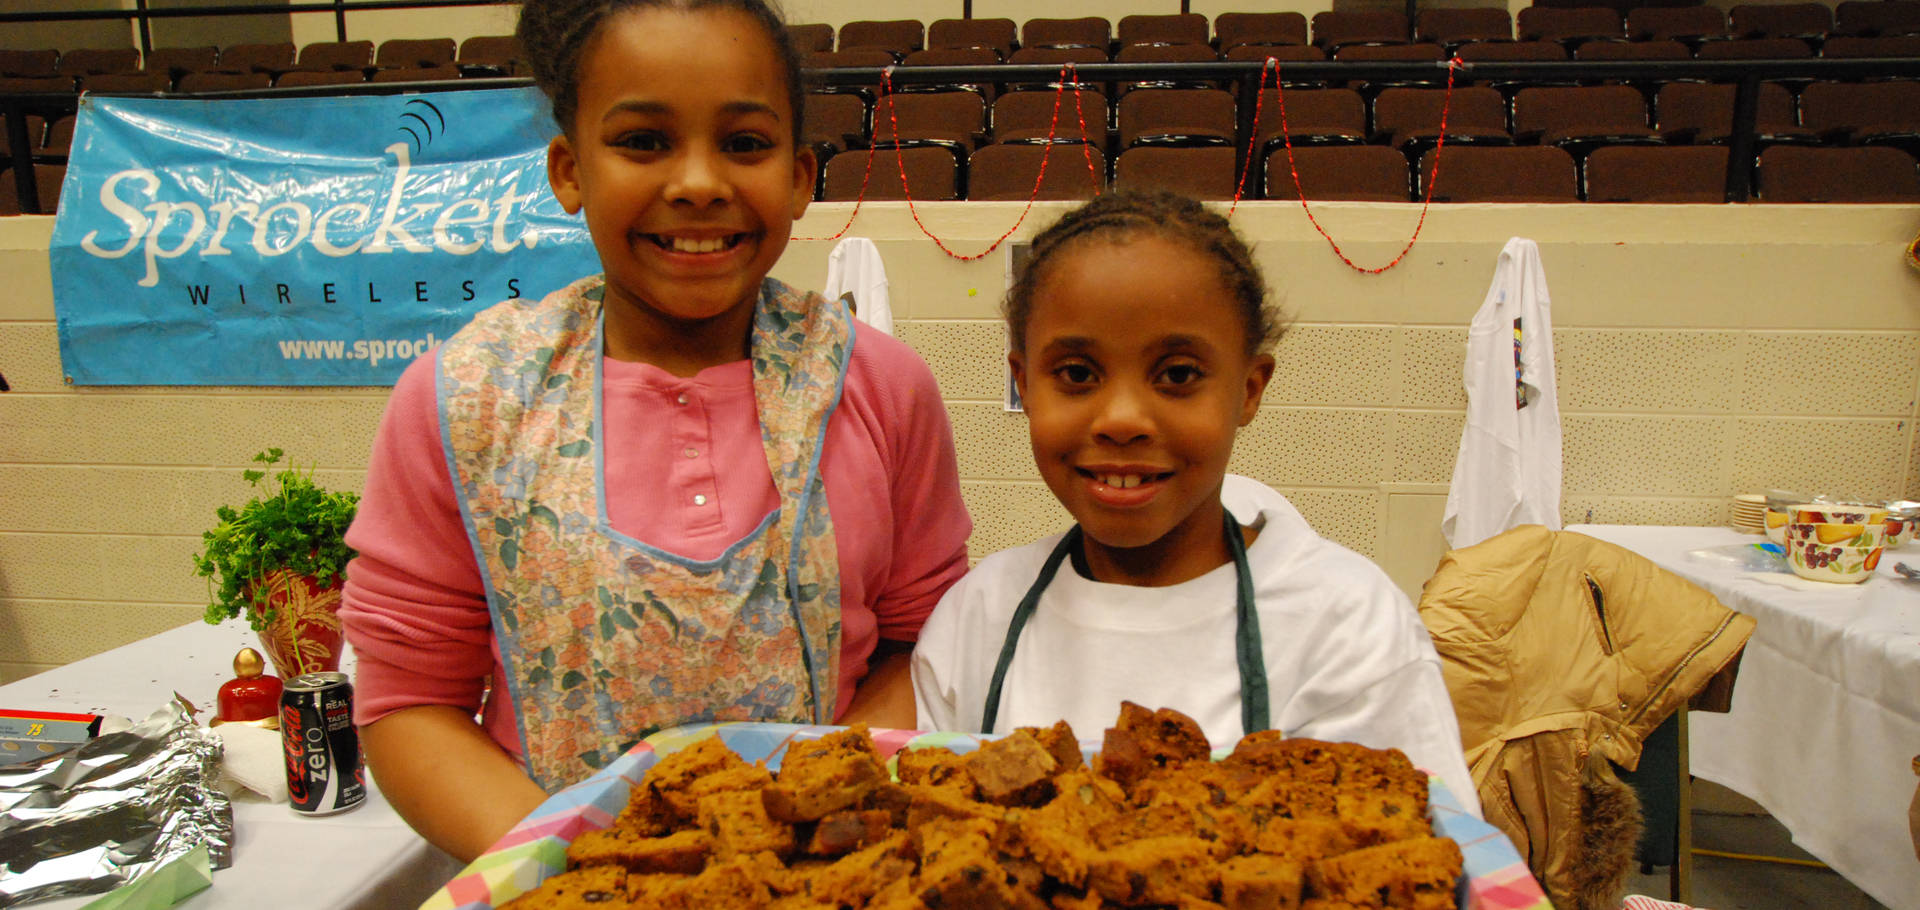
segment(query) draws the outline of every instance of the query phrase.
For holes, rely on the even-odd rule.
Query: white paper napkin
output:
[[[210,728],[224,741],[221,782],[223,790],[233,797],[239,790],[251,791],[272,802],[288,802],[288,794],[283,747],[280,732],[246,724],[229,723]]]

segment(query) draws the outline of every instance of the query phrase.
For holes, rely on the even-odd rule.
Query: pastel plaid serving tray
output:
[[[630,790],[659,759],[701,739],[715,735],[744,759],[751,762],[766,759],[773,770],[790,741],[818,739],[843,727],[809,725],[736,723],[691,725],[662,731],[637,745],[597,774],[551,797],[426,902],[419,910],[490,910],[536,887],[542,880],[565,869],[565,848],[578,833],[607,827],[627,803]],[[1458,890],[1461,910],[1551,910],[1551,905],[1508,839],[1494,827],[1467,813],[1438,778],[1430,778],[1430,805],[1437,834],[1455,839],[1463,852],[1465,877]],[[880,755],[889,757],[902,748],[943,747],[960,754],[974,750],[986,737],[970,734],[874,729],[873,738]],[[1090,758],[1099,750],[1098,741],[1081,741],[1082,752]]]

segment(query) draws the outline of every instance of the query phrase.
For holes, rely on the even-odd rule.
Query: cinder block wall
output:
[[[1294,204],[1248,203],[1233,214],[1293,320],[1263,412],[1241,435],[1233,467],[1286,491],[1320,532],[1372,557],[1413,592],[1444,548],[1436,530],[1466,406],[1459,378],[1467,328],[1507,238],[1521,235],[1539,242],[1551,291],[1565,435],[1565,520],[1611,523],[1718,524],[1729,520],[1728,496],[1775,486],[1920,499],[1916,398],[1920,398],[1920,273],[1902,264],[1901,249],[1920,225],[1920,206],[1436,206],[1405,263],[1377,277],[1345,267]],[[71,388],[61,378],[47,256],[51,218],[0,218],[0,369],[14,390],[0,395],[0,679],[15,679],[198,618],[207,591],[189,565],[216,506],[246,498],[240,472],[253,452],[276,445],[316,468],[323,483],[357,490],[386,392],[376,388]],[[949,258],[897,203],[863,207],[848,234],[875,239],[888,267],[898,332],[933,365],[956,432],[964,492],[977,526],[969,545],[975,557],[1064,528],[1067,516],[1037,479],[1021,415],[1002,411],[1003,335],[996,311],[1008,277],[1004,248],[972,262]],[[1323,204],[1314,213],[1352,259],[1382,265],[1402,248],[1420,213],[1414,205]],[[920,204],[920,220],[955,253],[978,254],[1021,216],[1019,204]],[[796,240],[774,274],[811,288],[823,283],[830,241]],[[796,228],[798,237],[829,237],[848,222],[851,204],[818,204]],[[1035,205],[1016,241],[1059,215],[1059,204]]]

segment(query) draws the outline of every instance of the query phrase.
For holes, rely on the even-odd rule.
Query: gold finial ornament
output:
[[[263,657],[256,649],[249,647],[244,647],[236,655],[233,661],[233,669],[236,677],[243,679],[253,679],[263,675],[265,668],[265,662]]]

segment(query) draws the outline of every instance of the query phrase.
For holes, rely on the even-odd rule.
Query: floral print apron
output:
[[[537,302],[511,301],[483,312],[439,351],[437,382],[444,446],[483,581],[531,777],[549,791],[584,778],[654,731],[676,724],[728,720],[830,724],[837,694],[840,618],[837,549],[819,469],[827,421],[839,402],[854,335],[846,308],[766,279],[756,307],[750,347],[762,441],[781,505],[714,561],[691,560],[622,535],[607,524],[600,406],[604,278],[594,275]]]

